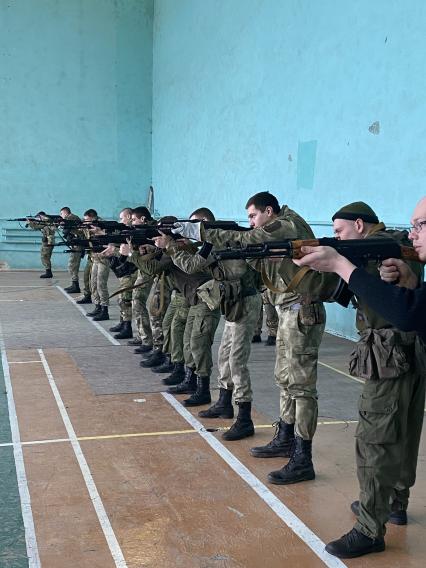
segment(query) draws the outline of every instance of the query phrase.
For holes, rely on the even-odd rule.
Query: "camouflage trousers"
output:
[[[108,286],[107,286],[110,269],[109,260],[106,258],[93,258],[93,261],[91,275],[91,288],[92,302],[95,304],[99,304],[103,306],[109,306],[109,297]]]
[[[90,283],[92,266],[93,264],[91,255],[89,254],[87,257],[86,263],[84,271],[84,288],[83,293],[86,297],[91,295],[91,288]]]
[[[317,303],[303,306],[296,304],[289,307],[278,306],[279,323],[277,336],[276,349],[275,381],[280,390],[280,415],[282,420],[289,424],[294,424],[297,435],[306,440],[311,440],[316,430],[318,413],[317,392],[317,373],[318,351],[324,333],[326,316],[323,304]]]
[[[137,337],[145,344],[152,345],[152,333],[147,305],[148,297],[152,286],[153,280],[151,279],[147,280],[147,277],[139,273],[135,282],[135,285],[145,284],[132,291],[132,316],[135,322],[135,326],[137,331]]]
[[[41,249],[41,253],[40,251],[42,266],[47,270],[51,270],[51,259],[53,251],[53,246],[51,245],[46,244],[42,244]]]
[[[259,293],[254,295],[243,298],[243,315],[238,321],[234,322],[225,321],[225,325],[219,349],[218,357],[219,387],[223,389],[233,390],[233,395],[235,402],[248,402],[252,401],[252,392],[250,375],[248,367],[248,361],[251,349],[251,342],[258,319],[261,302],[261,297]]]
[[[122,321],[131,322],[132,320],[132,294],[133,290],[127,290],[118,296],[118,303],[120,310],[120,317]],[[137,278],[137,271],[132,274],[128,275],[119,278],[119,285],[120,289],[130,287],[134,285]]]
[[[194,370],[198,376],[205,377],[210,376],[213,364],[212,355],[212,346],[215,334],[220,318],[220,309],[210,310],[204,302],[200,301],[195,305],[190,307],[188,311],[187,319],[184,331],[183,346],[184,360],[186,365]]]
[[[278,325],[278,314],[276,308],[268,300],[264,292],[262,295],[262,301],[260,309],[260,313],[259,318],[254,331],[254,335],[262,335],[263,319],[263,314],[266,313],[266,324],[268,336],[276,337],[277,333]]]
[[[171,295],[171,300],[163,319],[162,326],[164,340],[163,341],[163,351],[170,354],[172,363],[184,362],[183,345],[184,332],[189,310],[189,304],[183,295],[174,290]]]
[[[147,303],[150,324],[152,332],[152,344],[155,349],[163,349],[163,334],[162,325],[165,313],[170,302],[171,290],[166,280],[163,276],[156,276],[148,296]]]
[[[356,432],[356,454],[357,472],[360,489],[360,513],[354,528],[373,539],[385,535],[385,525],[391,511],[407,510],[410,488],[415,484],[418,452],[423,421],[425,402],[425,374],[417,371],[411,371],[395,379],[366,380],[359,401],[359,420]]]
[[[82,255],[82,250],[74,250],[69,253],[68,266],[68,270],[70,274],[72,282],[79,282],[79,269],[81,261]]]

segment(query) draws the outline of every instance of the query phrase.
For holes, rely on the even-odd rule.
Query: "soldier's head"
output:
[[[119,216],[119,222],[128,226],[132,226],[132,212],[133,212],[131,208],[125,208],[120,211]]]
[[[280,207],[277,198],[273,195],[266,191],[260,192],[252,196],[248,201],[245,207],[247,211],[248,218],[250,226],[254,228],[262,227],[275,219],[280,211]]]
[[[365,238],[373,226],[379,223],[379,219],[374,211],[370,206],[363,202],[356,202],[343,206],[332,216],[334,236],[338,239],[343,240],[360,239]]]
[[[84,221],[89,222],[96,220],[98,218],[98,214],[96,210],[94,209],[87,209],[89,210],[85,211],[83,217]]]
[[[132,225],[141,225],[145,224],[150,221],[152,221],[152,217],[147,207],[143,206],[139,206],[141,207],[137,207],[132,210]]]
[[[60,216],[64,219],[66,219],[71,213],[71,209],[68,207],[62,207],[60,211]]]
[[[47,216],[45,211],[40,211],[34,216],[37,218],[41,220],[43,220],[47,219]]]
[[[197,220],[209,222],[213,222],[215,221],[215,217],[211,210],[206,207],[201,207],[192,212],[189,218],[191,220]]]
[[[426,196],[420,200],[415,209],[411,218],[411,225],[409,236],[413,243],[413,245],[419,256],[421,261],[426,262]]]

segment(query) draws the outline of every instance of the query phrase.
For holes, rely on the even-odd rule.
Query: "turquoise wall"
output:
[[[156,205],[160,212],[183,216],[199,205],[210,206],[219,217],[241,219],[245,216],[244,205],[250,194],[268,189],[314,224],[318,236],[330,234],[327,225],[333,212],[343,204],[360,199],[370,202],[382,219],[391,224],[407,224],[414,203],[425,193],[426,149],[424,143],[426,127],[426,76],[424,72],[426,4],[423,0],[413,0],[404,4],[399,0],[317,1],[311,0],[160,0],[155,3],[153,70],[153,183],[156,190]],[[329,312],[329,325],[342,333],[352,333],[352,315],[333,307]]]
[[[65,204],[78,214],[90,207],[95,207],[103,217],[114,217],[124,205],[144,203],[151,180],[152,41],[153,0],[8,0],[0,3],[0,185],[2,209],[0,218],[14,217],[36,212],[41,209],[55,213]],[[29,242],[18,247],[10,236],[5,240],[4,230],[0,243],[0,259],[13,267],[39,267],[37,248]],[[64,255],[56,255],[55,264],[64,264]]]

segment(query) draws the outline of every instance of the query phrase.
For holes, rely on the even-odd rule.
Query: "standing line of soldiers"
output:
[[[204,223],[214,221],[214,214],[205,206],[192,212],[188,221],[175,222],[174,235],[161,234],[153,239],[156,246],[110,245],[101,252],[92,254],[91,299],[95,304],[94,320],[108,319],[108,296],[103,287],[112,266],[120,280],[120,322],[110,330],[121,332],[120,339],[132,337],[132,316],[137,334],[130,342],[142,356],[141,366],[169,375],[162,380],[171,393],[189,395],[182,403],[186,406],[210,405],[198,413],[205,419],[234,418],[234,402],[238,409],[237,419],[222,436],[226,441],[235,441],[256,434],[251,414],[253,395],[248,363],[253,339],[259,335],[259,314],[263,302],[270,304],[276,317],[275,382],[279,389],[280,411],[274,436],[268,444],[251,448],[250,453],[253,458],[281,457],[287,460],[281,469],[269,473],[268,482],[276,484],[291,484],[315,479],[312,449],[318,418],[317,370],[318,354],[326,323],[325,301],[348,304],[347,286],[337,274],[318,272],[307,267],[300,268],[289,258],[279,259],[268,257],[253,259],[219,260],[214,251],[231,246],[242,247],[271,241],[314,239],[313,231],[301,216],[268,192],[260,192],[251,197],[245,205],[251,230],[245,231],[206,228]],[[345,558],[384,550],[385,523],[406,524],[410,488],[414,484],[425,397],[425,378],[415,352],[416,333],[401,331],[358,299],[356,323],[360,338],[350,363],[351,373],[366,379],[359,403],[359,421],[356,433],[356,460],[361,495],[350,507],[358,518],[351,532],[326,546],[329,553]],[[388,230],[370,206],[362,202],[353,202],[339,209],[331,219],[337,239],[390,239],[407,245],[407,232]],[[219,399],[211,405],[210,382],[213,365],[212,345],[221,315],[225,318],[218,356]],[[129,225],[155,224],[147,208],[120,211],[120,222]],[[76,252],[76,258],[70,256],[71,292],[79,291]],[[418,283],[422,282],[423,270],[421,263],[409,262]],[[366,269],[380,279],[379,263],[370,261]],[[70,218],[70,210],[64,207],[60,214]],[[91,301],[86,292],[80,303]],[[85,218],[90,216],[97,211],[87,210]],[[124,272],[117,272],[117,266],[125,267]],[[271,328],[274,319],[270,313]]]

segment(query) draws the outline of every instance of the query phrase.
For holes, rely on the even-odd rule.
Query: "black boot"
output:
[[[40,275],[40,278],[43,279],[49,279],[53,277],[51,269],[46,269],[44,274]]]
[[[273,457],[290,457],[295,443],[294,430],[294,424],[288,424],[280,419],[273,424],[277,427],[273,438],[269,443],[264,446],[254,447],[250,449],[250,454],[254,457],[262,458]]]
[[[152,355],[146,359],[140,362],[140,366],[145,368],[149,368],[161,365],[164,360],[164,353],[160,350],[162,349],[154,349]]]
[[[109,317],[108,306],[101,306],[101,309],[99,313],[93,317],[93,321],[104,321],[109,320]]]
[[[268,335],[268,337],[265,343],[266,346],[275,346],[276,344],[276,337],[274,336]]]
[[[400,505],[397,501],[392,504],[392,510],[389,517],[388,522],[392,524],[399,525],[407,525],[407,514],[406,510],[399,508],[395,508]],[[350,507],[352,512],[358,517],[359,515],[359,501],[357,500],[352,502]]]
[[[214,404],[208,409],[204,411],[200,411],[198,414],[199,417],[206,418],[228,418],[232,419],[234,416],[234,411],[232,403],[232,390],[220,388],[219,397],[218,401]]]
[[[86,315],[86,316],[90,317],[94,317],[100,314],[101,310],[101,308],[100,304],[95,304],[95,308],[91,312],[87,312]]]
[[[297,483],[302,481],[315,479],[315,474],[312,461],[312,440],[305,440],[296,435],[294,449],[289,461],[282,469],[268,473],[268,481],[274,484],[288,484]]]
[[[80,288],[79,283],[78,281],[72,281],[71,285],[68,287],[64,288],[64,291],[71,294],[75,293],[79,293],[81,292]]]
[[[158,366],[152,369],[154,372],[159,373],[172,373],[174,370],[175,366],[171,361],[171,355],[166,353],[163,362]]]
[[[153,348],[152,344],[147,344],[141,343],[140,346],[135,348],[134,351],[135,354],[142,354],[149,353],[151,356]]]
[[[365,535],[356,529],[354,527],[350,532],[344,535],[339,539],[331,542],[326,545],[325,550],[330,554],[339,558],[352,558],[375,552],[380,552],[385,550],[385,543],[383,537],[371,538]]]
[[[120,316],[120,321],[116,325],[109,328],[109,331],[116,332],[118,332],[122,330],[124,323],[121,317]]]
[[[162,379],[162,383],[169,386],[173,385],[177,385],[183,382],[186,377],[185,367],[183,362],[178,362],[173,365],[173,372],[166,378]],[[190,369],[190,370],[192,374],[192,369]]]
[[[142,345],[142,339],[138,338],[140,337],[136,337],[127,342],[127,345],[134,346],[138,346]]]
[[[81,299],[76,301],[77,304],[88,304],[92,303],[91,295],[90,294],[88,295],[85,294]]]
[[[252,341],[250,342],[255,343],[261,343],[262,339],[261,340],[261,335],[259,334],[257,334],[252,337]]]
[[[121,330],[118,334],[114,335],[115,340],[116,339],[126,339],[131,338],[133,337],[132,326],[131,321],[124,321]]]
[[[175,386],[170,387],[167,391],[172,394],[190,394],[195,393],[197,386],[197,376],[192,368],[186,367],[185,369],[184,380],[180,382]],[[169,379],[163,379],[163,383]]]
[[[204,377],[197,376],[197,385],[196,390],[188,399],[184,399],[183,404],[186,406],[197,406],[210,403],[211,401],[210,388],[209,390],[210,380],[210,376]]]
[[[254,425],[251,418],[251,402],[236,402],[239,408],[237,419],[230,429],[222,434],[222,438],[228,441],[232,441],[242,439],[254,435]]]

